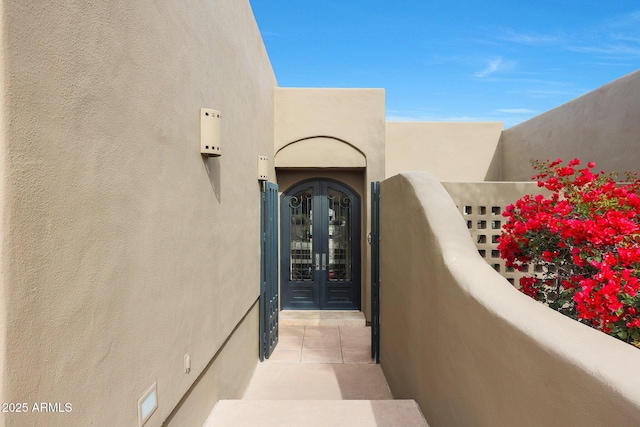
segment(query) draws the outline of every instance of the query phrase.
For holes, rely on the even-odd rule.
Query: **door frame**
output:
[[[301,180],[293,184],[282,193],[280,200],[280,231],[281,235],[280,256],[281,267],[280,272],[280,286],[281,306],[282,310],[361,310],[362,282],[362,244],[361,237],[362,219],[361,214],[362,200],[358,192],[345,183],[335,179],[324,177],[314,177]],[[349,306],[327,303],[325,294],[330,283],[339,288],[339,282],[328,282],[329,270],[314,271],[314,281],[319,286],[316,297],[318,301],[318,306],[312,306],[301,303],[298,307],[288,303],[291,298],[289,285],[290,265],[290,213],[287,198],[307,187],[311,184],[320,187],[326,185],[327,189],[332,187],[348,196],[353,201],[350,213],[351,227],[351,245],[352,251],[351,268],[353,296]],[[312,258],[316,255],[312,251]],[[321,243],[313,243],[317,245]]]

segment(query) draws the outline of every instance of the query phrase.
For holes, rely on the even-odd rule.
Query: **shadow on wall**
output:
[[[221,168],[222,162],[220,161],[221,157],[209,157],[203,155],[203,163],[207,172],[211,186],[218,202],[221,203]]]
[[[483,181],[503,181],[503,154],[502,156],[503,145],[502,136],[500,138],[494,152],[485,176]]]
[[[640,351],[613,338],[572,320],[521,294],[480,257],[464,221],[448,193],[436,179],[426,173],[407,173],[382,181],[381,188],[381,306],[381,360],[383,369],[394,397],[416,399],[431,426],[452,426],[504,427],[640,425],[640,383],[628,372],[634,372],[640,364]]]

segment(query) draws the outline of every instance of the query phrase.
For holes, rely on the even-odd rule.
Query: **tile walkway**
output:
[[[414,400],[394,400],[380,366],[371,358],[370,327],[337,325],[280,325],[279,332],[279,342],[270,358],[259,364],[241,400],[220,400],[206,422],[205,427],[227,426],[232,427],[258,426],[267,427],[349,427],[429,427]]]
[[[281,326],[279,330],[279,343],[270,358],[257,366],[252,379],[243,397],[246,400],[276,399],[315,400],[334,399],[365,400],[376,400],[393,399],[380,365],[376,365],[370,354],[370,327],[330,326]]]
[[[370,327],[330,326],[281,326],[279,333],[279,343],[268,361],[273,362],[306,363],[335,363],[358,364],[373,364],[370,345],[371,335]]]

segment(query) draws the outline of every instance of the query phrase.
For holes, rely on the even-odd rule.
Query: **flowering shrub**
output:
[[[577,158],[565,165],[559,159],[553,162],[533,162],[539,186],[549,190],[549,196],[525,196],[509,206],[503,214],[508,220],[504,226],[499,240],[498,249],[506,264],[521,271],[532,264],[539,273],[520,278],[520,291],[568,316],[638,347],[640,343],[640,179],[627,173],[627,183],[616,183],[616,174],[594,173],[595,164],[591,162],[584,168],[579,168],[580,162]]]

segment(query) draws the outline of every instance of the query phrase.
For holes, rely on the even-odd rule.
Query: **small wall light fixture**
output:
[[[221,116],[220,111],[208,108],[200,108],[200,136],[201,154],[211,157],[217,157],[222,155],[221,148],[221,135],[220,124]]]
[[[261,181],[267,181],[268,179],[268,157],[264,156],[258,156],[258,180]]]

